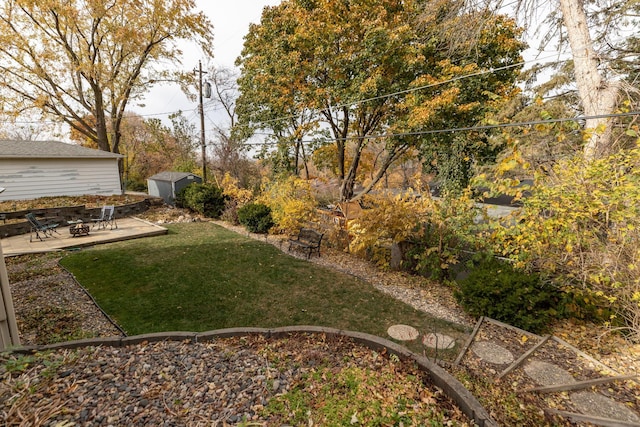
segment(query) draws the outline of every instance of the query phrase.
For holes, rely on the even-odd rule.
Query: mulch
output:
[[[58,351],[36,359],[2,355],[0,394],[0,418],[6,426],[138,425],[161,426],[276,425],[298,424],[302,418],[305,425],[327,425],[324,399],[316,397],[323,388],[330,386],[328,398],[340,401],[341,388],[347,384],[342,380],[331,386],[332,379],[349,378],[355,372],[363,372],[367,381],[360,382],[355,393],[359,401],[373,400],[376,404],[353,409],[348,406],[336,415],[340,425],[358,424],[365,425],[397,416],[409,425],[424,425],[434,418],[446,425],[472,425],[452,401],[411,365],[363,347],[344,337],[331,338],[299,334],[286,339],[273,340],[258,336],[219,339],[206,343],[172,342],[143,343],[122,348],[96,347]],[[307,408],[290,407],[285,394],[291,391],[297,395],[304,394],[312,404]],[[394,387],[387,387],[390,378]],[[267,409],[271,400],[276,403]]]

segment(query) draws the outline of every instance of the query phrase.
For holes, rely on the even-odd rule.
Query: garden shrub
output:
[[[364,210],[360,216],[349,223],[349,232],[354,236],[349,249],[355,254],[369,254],[378,265],[385,267],[389,265],[389,251],[383,248],[396,244],[412,248],[405,254],[403,263],[406,269],[429,277],[438,278],[445,277],[450,267],[458,262],[458,251],[461,246],[475,245],[476,226],[474,219],[481,213],[470,196],[470,191],[453,198],[433,199],[429,193],[417,195],[412,193],[393,196],[389,195],[367,196],[366,203],[372,207]]]
[[[537,273],[529,273],[514,268],[510,263],[498,260],[491,256],[487,256],[474,267],[467,278],[460,281],[454,295],[467,313],[473,316],[486,316],[535,333],[543,332],[549,328],[551,321],[558,316],[561,298],[557,290]]]
[[[316,209],[317,203],[312,194],[310,182],[295,176],[291,176],[274,181],[265,181],[263,188],[263,193],[258,197],[257,202],[262,203],[270,207],[272,211],[272,216],[276,226],[280,232],[292,234],[297,234],[299,230],[309,222],[314,222],[317,218]]]
[[[230,223],[236,225],[240,224],[238,216],[238,203],[232,199],[225,202],[225,206],[221,214],[220,219]]]
[[[227,172],[224,176],[220,184],[223,190],[223,194],[231,200],[236,202],[237,206],[241,206],[249,202],[253,197],[253,192],[248,189],[239,187],[238,179],[233,177]]]
[[[191,185],[195,184],[191,184],[187,186],[182,188],[176,193],[174,203],[177,208],[189,209],[189,208],[186,203],[185,199],[185,195]]]
[[[266,234],[275,224],[272,217],[271,208],[263,204],[257,203],[249,203],[251,204],[246,204],[238,209],[238,221],[243,225],[251,232],[256,233]]]
[[[251,190],[240,187],[236,178],[232,177],[229,173],[225,173],[220,186],[223,188],[223,194],[228,197],[225,202],[225,206],[222,212],[221,217],[222,220],[235,224],[239,224],[238,209],[248,203],[253,197],[253,193]]]
[[[608,157],[587,161],[580,156],[561,160],[549,175],[537,175],[529,197],[525,199],[523,208],[510,223],[496,224],[488,238],[495,243],[495,252],[512,259],[518,267],[524,267],[542,272],[558,284],[558,288],[573,288],[584,292],[590,302],[606,299],[616,314],[609,320],[612,326],[621,321],[632,337],[640,343],[640,236],[640,143],[636,147],[618,152]]]
[[[145,192],[148,190],[146,182],[128,179],[129,180],[124,180],[123,185],[126,190],[131,191],[141,192]]]
[[[225,206],[225,201],[229,198],[223,194],[222,189],[212,184],[202,184],[192,183],[180,191],[176,196],[176,205],[179,207],[184,207],[210,218],[219,218]]]

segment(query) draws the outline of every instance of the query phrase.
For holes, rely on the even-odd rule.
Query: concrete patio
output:
[[[52,237],[45,238],[41,241],[33,235],[33,241],[30,241],[29,233],[0,239],[4,256],[12,256],[30,253],[37,253],[48,252],[112,242],[167,234],[168,230],[165,228],[135,217],[117,218],[117,228],[110,229],[108,226],[104,229],[92,228],[87,236],[72,237],[68,227],[57,227],[58,234],[54,233]]]

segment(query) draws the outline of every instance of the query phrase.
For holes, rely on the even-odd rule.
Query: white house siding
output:
[[[50,196],[99,195],[107,195],[122,194],[119,177],[117,158],[58,158],[54,159],[0,159],[0,187],[6,188],[4,192],[0,193],[0,200],[19,200]]]

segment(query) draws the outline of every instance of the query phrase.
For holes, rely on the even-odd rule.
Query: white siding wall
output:
[[[30,160],[14,159],[0,159],[0,187],[4,187],[5,191],[0,194],[0,200],[12,200],[31,199],[48,196],[75,195],[113,195],[122,193],[119,178],[117,159],[111,158],[106,159],[93,158],[89,159],[34,159]]]

